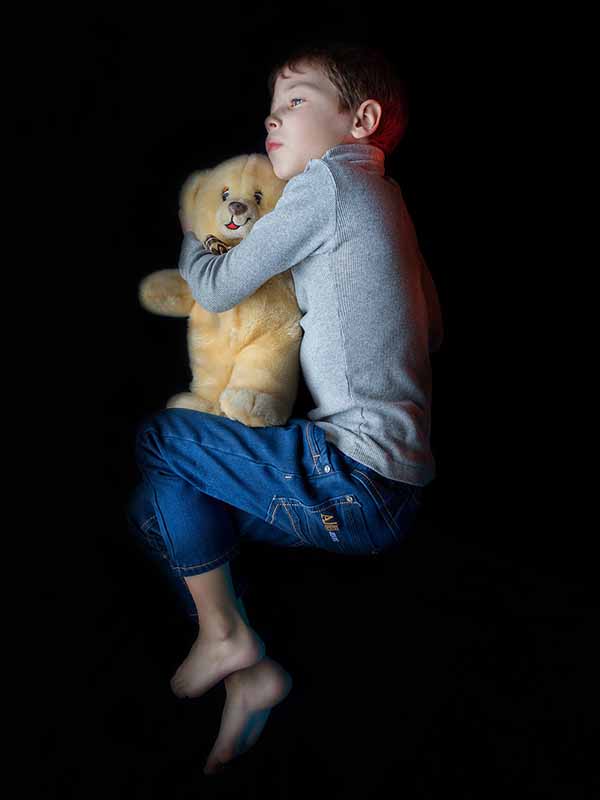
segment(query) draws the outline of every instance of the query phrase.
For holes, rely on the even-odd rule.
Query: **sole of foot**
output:
[[[215,775],[223,772],[228,762],[243,754],[255,744],[266,724],[271,709],[283,701],[291,691],[293,684],[291,675],[277,662],[265,656],[260,662],[230,675],[225,682],[227,693],[219,733],[204,768],[204,775]]]

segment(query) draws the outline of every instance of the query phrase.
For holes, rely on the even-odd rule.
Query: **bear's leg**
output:
[[[185,408],[223,416],[223,414],[219,407],[214,404],[209,402],[190,392],[184,392],[171,397],[166,404],[166,408]]]

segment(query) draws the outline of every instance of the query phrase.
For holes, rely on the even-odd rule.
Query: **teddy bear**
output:
[[[285,270],[269,279],[251,295],[229,310],[218,313],[208,311],[195,301],[187,284],[176,269],[160,269],[146,276],[139,284],[138,296],[141,306],[151,313],[174,317],[188,317],[187,342],[192,381],[187,392],[174,395],[166,404],[166,408],[187,408],[230,418],[251,427],[285,425],[291,415],[297,395],[300,371],[299,352],[302,330],[299,321],[302,315],[297,303],[291,270]],[[257,153],[229,158],[214,167],[193,172],[184,182],[179,195],[180,219],[204,246],[215,254],[221,254],[240,243],[248,234],[256,221],[273,209],[287,183],[275,175],[268,157]]]

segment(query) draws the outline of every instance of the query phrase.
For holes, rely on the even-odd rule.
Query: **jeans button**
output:
[[[324,470],[326,473],[330,472],[331,468],[329,465],[325,465]]]

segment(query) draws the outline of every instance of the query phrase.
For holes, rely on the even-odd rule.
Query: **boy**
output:
[[[302,317],[301,369],[315,404],[307,419],[293,418],[282,427],[251,428],[231,419],[185,409],[166,409],[141,424],[137,439],[137,458],[143,480],[128,510],[134,528],[153,543],[192,600],[201,632],[170,683],[177,697],[198,697],[224,678],[227,694],[219,735],[204,769],[208,775],[255,743],[273,706],[288,695],[293,682],[283,667],[265,655],[264,643],[250,625],[227,563],[237,554],[241,535],[285,547],[316,547],[351,555],[376,554],[394,549],[410,531],[424,486],[435,476],[435,463],[429,446],[431,390],[430,352],[439,348],[443,333],[437,294],[424,261],[398,185],[384,174],[384,159],[403,136],[407,115],[404,93],[389,64],[374,49],[338,44],[300,48],[270,75],[271,110],[265,120],[267,152],[277,176],[288,181],[275,208],[256,222],[248,236],[224,255],[213,255],[197,241],[185,219],[181,218],[184,237],[178,269],[198,302],[213,313],[229,310],[277,273],[291,268]],[[232,220],[244,224],[236,204]]]

